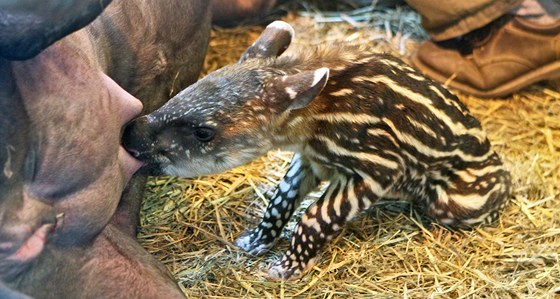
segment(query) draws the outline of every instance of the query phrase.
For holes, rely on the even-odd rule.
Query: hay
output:
[[[560,157],[560,93],[547,86],[532,86],[506,100],[483,100],[466,96],[460,96],[483,124],[492,142],[513,174],[513,200],[494,227],[479,227],[471,231],[450,231],[435,224],[428,227],[418,215],[397,205],[379,204],[347,226],[337,238],[324,250],[317,265],[298,282],[274,282],[267,279],[266,270],[286,250],[294,221],[283,231],[283,237],[271,252],[259,257],[250,256],[231,244],[246,229],[255,227],[267,204],[267,198],[286,170],[292,154],[283,152],[274,152],[248,165],[216,176],[193,179],[162,177],[152,178],[147,186],[139,239],[143,246],[165,264],[177,279],[187,297],[198,298],[524,298],[545,298],[560,293],[560,203],[559,199]],[[407,54],[414,45],[411,41],[401,42],[399,35],[369,26],[354,27],[351,23],[319,23],[313,18],[291,15],[286,18],[296,29],[298,43],[318,43],[326,39],[370,44],[380,50]],[[243,26],[238,28],[214,30],[205,68],[206,72],[235,61],[244,50],[261,33],[262,27]]]

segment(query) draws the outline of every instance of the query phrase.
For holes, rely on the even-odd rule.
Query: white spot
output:
[[[297,92],[292,89],[293,88],[287,87],[285,90],[285,91],[288,95],[290,99],[295,99],[297,95]]]
[[[282,193],[286,193],[287,192],[290,190],[290,184],[286,183],[288,182],[282,181],[279,185],[279,187]]]
[[[287,195],[288,198],[294,198],[297,194],[297,190],[290,190]]]
[[[447,218],[443,218],[439,220],[441,223],[449,225],[453,224],[454,220],[452,219]]]
[[[299,169],[299,165],[292,165],[290,169],[287,174],[288,177],[292,177],[297,174],[300,168]]]
[[[317,221],[317,218],[309,218],[306,220],[304,224],[311,228],[312,228],[317,232],[319,232],[321,230],[320,225]]]

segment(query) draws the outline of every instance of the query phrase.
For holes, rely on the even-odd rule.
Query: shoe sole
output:
[[[443,84],[449,87],[449,88],[458,90],[466,94],[468,94],[483,98],[497,98],[507,96],[521,89],[539,81],[556,79],[560,78],[560,61],[548,64],[530,72],[524,74],[498,86],[494,89],[486,90],[477,89],[462,83],[454,81],[449,77],[435,71],[423,63],[415,55],[410,58],[411,63],[424,74],[433,79],[440,82],[446,82]]]

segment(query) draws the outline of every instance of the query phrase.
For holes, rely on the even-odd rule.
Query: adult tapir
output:
[[[182,298],[183,294],[163,266],[139,246],[134,237],[141,191],[145,178],[137,175],[126,187],[130,177],[142,166],[119,145],[122,127],[141,112],[143,99],[144,112],[150,112],[175,93],[196,80],[201,68],[209,36],[212,7],[225,7],[205,0],[109,0],[0,0],[0,298]],[[237,0],[231,15],[245,15],[247,3],[263,9],[265,0]],[[234,10],[242,7],[243,14]]]

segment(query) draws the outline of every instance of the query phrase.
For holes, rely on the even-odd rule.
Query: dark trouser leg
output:
[[[407,0],[405,1],[422,16],[422,24],[425,30],[429,33],[433,40],[440,41],[460,36],[482,27],[486,25],[511,11],[523,0],[505,0],[501,1],[487,0],[454,1],[422,0]]]

